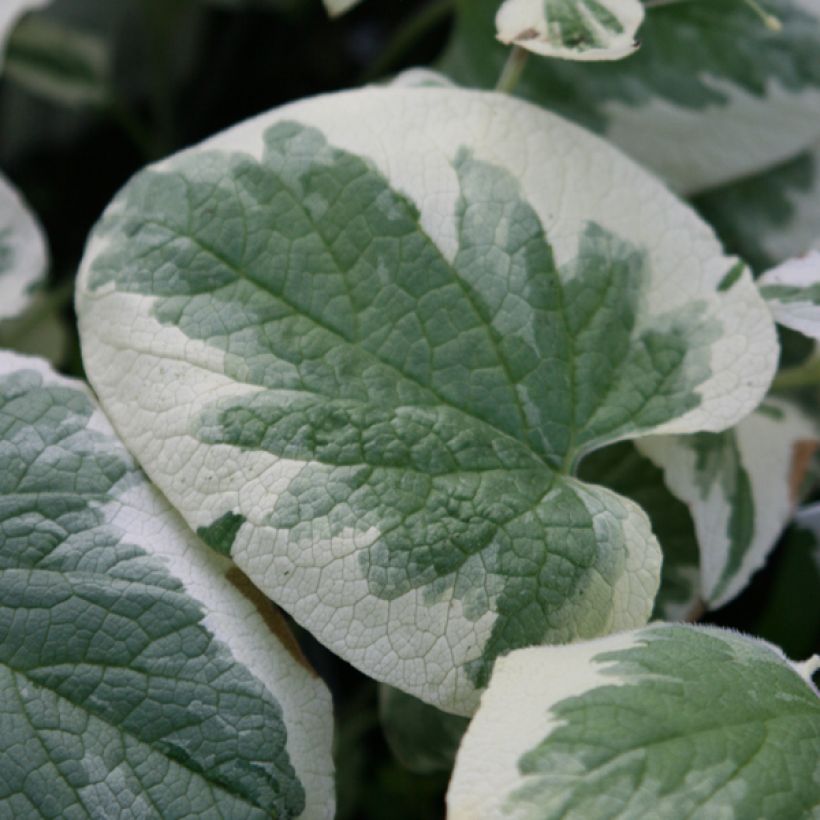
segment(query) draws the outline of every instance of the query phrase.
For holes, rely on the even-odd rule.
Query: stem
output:
[[[802,365],[784,370],[777,374],[772,384],[772,388],[776,390],[791,389],[816,386],[820,386],[820,356],[814,356]]]
[[[503,67],[495,88],[496,91],[504,93],[511,94],[517,85],[520,79],[527,61],[529,54],[527,50],[519,46],[514,46],[511,50]]]
[[[455,0],[435,0],[422,8],[407,21],[404,25],[399,28],[374,62],[364,73],[362,77],[362,83],[370,82],[390,72],[393,67],[399,64],[404,56],[422,37],[427,32],[449,16],[453,11]]]

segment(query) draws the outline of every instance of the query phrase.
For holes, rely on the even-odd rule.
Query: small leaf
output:
[[[0,70],[2,70],[4,61],[7,42],[19,20],[28,12],[45,6],[52,0],[4,0],[0,6]]]
[[[37,220],[14,187],[0,174],[0,321],[20,316],[31,304],[34,291],[43,284],[48,262],[45,238]]]
[[[666,483],[673,494],[689,505],[694,520],[700,547],[702,597],[713,609],[725,604],[739,593],[763,564],[801,499],[805,474],[818,443],[818,426],[795,407],[782,401],[769,400],[734,429],[722,433],[675,437],[650,437],[637,442],[638,449],[663,470]]]
[[[350,10],[362,0],[323,0],[326,10],[331,17],[338,17]]]
[[[323,684],[307,668],[269,604],[229,562],[201,545],[137,468],[82,384],[56,376],[42,361],[0,352],[0,620],[0,690],[4,732],[0,760],[0,816],[116,817],[126,812],[167,817],[331,817],[333,808],[330,698]]]
[[[576,60],[617,60],[632,54],[640,46],[635,34],[644,20],[644,8],[639,0],[504,0],[496,16],[497,37],[502,43],[519,46],[542,56]]]
[[[820,753],[820,700],[815,688],[777,648],[762,641],[713,628],[660,624],[583,644],[522,649],[501,660],[460,748],[447,798],[449,820],[486,820],[504,818],[549,820],[566,817],[809,817],[818,804],[817,760]]]
[[[580,129],[508,97],[442,88],[387,88],[327,96],[272,112],[139,174],[112,205],[96,230],[82,267],[78,305],[86,369],[107,411],[148,472],[196,531],[228,514],[244,518],[231,542],[231,556],[263,589],[324,643],[368,674],[449,711],[469,714],[497,656],[519,646],[589,637],[645,623],[657,589],[660,555],[645,516],[634,503],[573,477],[582,455],[617,440],[654,433],[725,429],[754,408],[769,385],[778,353],[771,317],[746,270],[729,292],[717,287],[737,261],[724,257],[711,231],[650,176]]]
[[[764,274],[758,282],[762,294],[767,301],[776,321],[809,337],[820,340],[820,251],[813,251],[804,257],[790,260]]]

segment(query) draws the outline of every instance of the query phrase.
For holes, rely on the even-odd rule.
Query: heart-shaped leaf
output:
[[[720,629],[659,624],[634,632],[567,647],[538,647],[518,651],[500,661],[459,751],[448,794],[449,820],[549,820],[568,817],[811,817],[818,800],[817,761],[820,754],[820,699],[808,676],[820,659],[794,666],[771,644]]]
[[[325,686],[305,665],[292,638],[269,604],[230,563],[201,544],[139,471],[82,384],[56,376],[41,360],[0,352],[0,644],[0,698],[4,739],[0,751],[0,815],[10,817],[117,817],[127,814],[168,817],[329,818],[333,813],[330,698]]]
[[[631,54],[638,48],[637,31],[644,19],[644,8],[639,0],[504,0],[495,18],[498,39],[505,44],[519,46],[542,56],[578,60],[618,60]]]
[[[709,229],[653,179],[594,137],[538,109],[499,95],[435,88],[373,89],[317,98],[260,117],[140,174],[112,204],[92,238],[81,272],[78,306],[86,369],[119,432],[169,499],[213,547],[226,553],[319,639],[369,674],[449,710],[469,713],[496,657],[518,646],[590,637],[646,622],[657,587],[660,555],[644,514],[633,503],[571,476],[583,454],[612,441],[651,433],[725,429],[754,408],[770,383],[778,352],[771,317],[746,271],[724,256]]]

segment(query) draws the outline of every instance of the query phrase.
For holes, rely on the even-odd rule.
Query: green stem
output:
[[[802,365],[784,370],[777,374],[772,384],[772,388],[777,390],[802,388],[816,386],[820,386],[820,356],[814,356]]]
[[[434,1],[423,7],[396,31],[379,56],[362,76],[362,83],[371,82],[389,73],[427,32],[444,20],[453,12],[455,0],[432,0]]]
[[[504,93],[511,94],[518,85],[529,55],[528,51],[519,46],[514,46],[511,50],[505,63],[494,90]]]

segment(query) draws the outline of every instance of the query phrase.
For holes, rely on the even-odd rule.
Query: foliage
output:
[[[817,651],[820,530],[817,521],[820,388],[820,197],[816,171],[820,129],[820,8],[801,0],[417,0],[413,3],[195,0],[40,0],[10,3],[0,17],[0,683],[5,744],[0,752],[0,814],[16,817],[441,817],[459,818],[813,816],[820,806],[820,708],[814,672]]]

